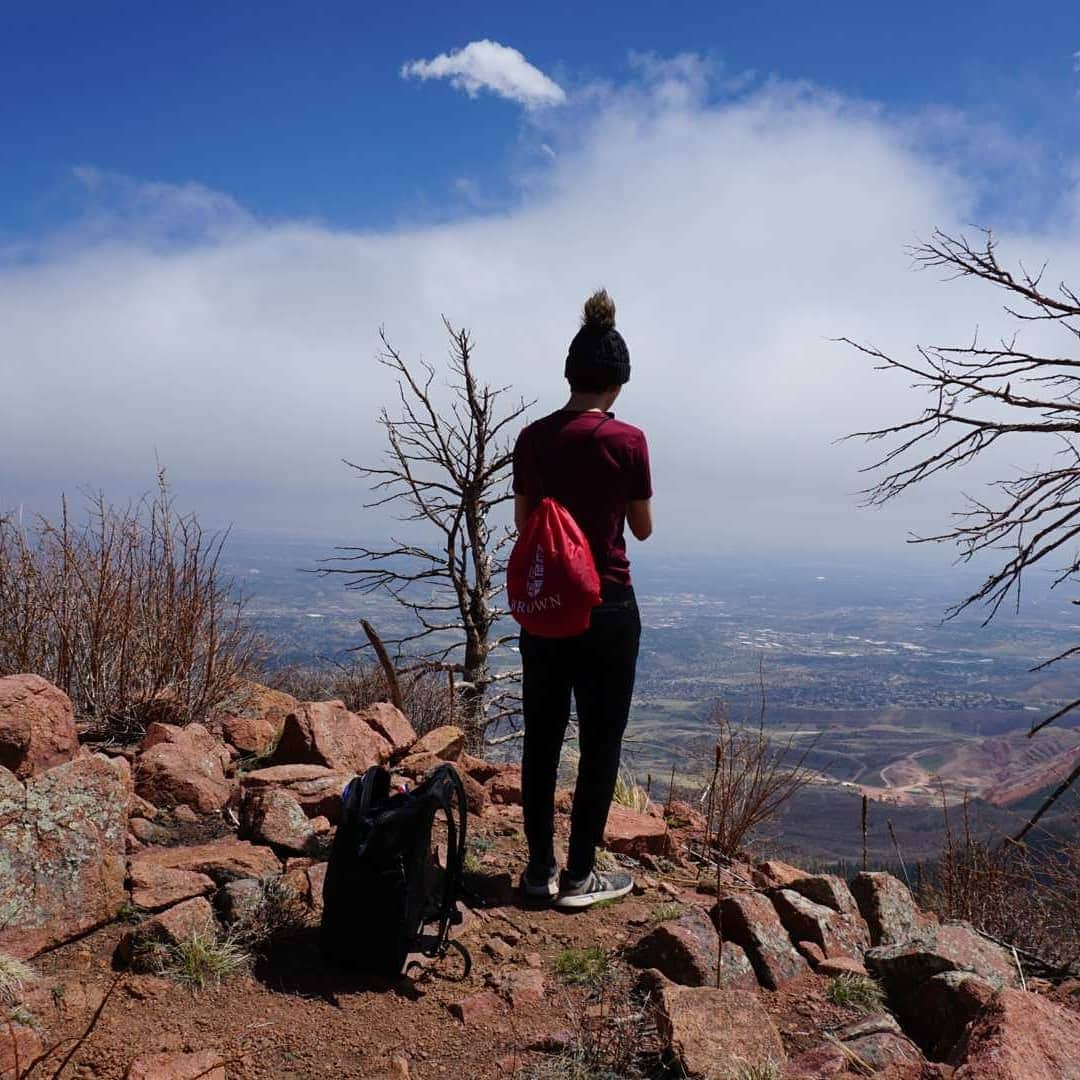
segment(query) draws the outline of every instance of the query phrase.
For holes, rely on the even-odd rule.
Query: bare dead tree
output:
[[[412,628],[385,643],[397,649],[396,663],[401,674],[419,670],[452,672],[459,716],[472,750],[480,748],[487,725],[516,711],[512,692],[500,690],[497,684],[511,681],[518,672],[493,673],[491,662],[493,652],[515,638],[517,633],[497,634],[497,623],[505,613],[499,601],[512,532],[497,529],[493,517],[498,507],[511,500],[512,432],[531,403],[502,404],[509,387],[494,387],[477,379],[473,363],[473,339],[467,330],[455,328],[443,318],[450,339],[448,403],[437,403],[436,368],[424,361],[407,361],[382,332],[380,361],[396,375],[398,412],[383,408],[379,417],[388,442],[385,466],[372,467],[345,462],[371,481],[375,498],[367,508],[390,506],[404,510],[398,520],[423,524],[432,540],[420,542],[391,538],[388,548],[346,547],[339,550],[350,552],[331,561],[356,565],[327,567],[321,572],[351,575],[350,588],[388,595],[409,614]]]
[[[1014,273],[1000,263],[994,234],[984,230],[979,243],[936,230],[930,240],[912,249],[917,266],[946,270],[951,278],[976,278],[1003,292],[1006,312],[1018,324],[1012,336],[985,345],[976,334],[970,344],[959,346],[919,346],[915,357],[899,360],[872,346],[841,339],[877,361],[877,369],[898,371],[915,379],[913,386],[928,393],[931,402],[916,418],[847,437],[890,442],[887,452],[865,470],[882,474],[877,483],[863,493],[869,505],[883,505],[934,476],[969,464],[994,447],[1015,447],[1029,453],[1041,435],[1048,454],[1041,463],[991,485],[997,496],[987,501],[969,498],[967,508],[955,514],[953,527],[939,534],[911,539],[913,543],[953,543],[965,563],[986,552],[1006,552],[978,589],[947,609],[950,618],[975,605],[984,605],[986,625],[1010,596],[1019,607],[1023,573],[1039,564],[1053,568],[1052,588],[1076,580],[1080,565],[1077,538],[1080,533],[1080,359],[1080,296],[1062,281],[1055,289],[1043,285],[1046,265],[1033,274],[1020,265]],[[1074,355],[1053,355],[1020,347],[1020,330],[1035,322],[1061,332]],[[1080,706],[1079,697],[1032,724],[1031,736]],[[1035,672],[1080,653],[1080,643],[1032,667]]]

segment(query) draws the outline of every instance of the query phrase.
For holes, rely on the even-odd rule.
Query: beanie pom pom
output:
[[[615,327],[615,304],[605,289],[600,289],[595,292],[585,301],[583,313],[583,327],[600,330],[608,330]]]

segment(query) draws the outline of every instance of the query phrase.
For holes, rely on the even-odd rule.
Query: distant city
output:
[[[1004,804],[1019,804],[1043,788],[1080,754],[1080,731],[1070,719],[1031,741],[1025,737],[1030,723],[1078,695],[1071,660],[1037,673],[1030,669],[1079,640],[1080,628],[1069,593],[1041,595],[1031,586],[1019,609],[1004,609],[985,627],[982,609],[946,621],[946,609],[974,590],[982,579],[968,569],[927,569],[899,559],[892,569],[884,559],[816,564],[765,556],[761,558],[657,558],[645,554],[635,560],[635,582],[644,624],[637,686],[626,746],[627,763],[641,782],[668,785],[673,768],[677,785],[690,791],[702,785],[714,738],[709,717],[719,701],[734,722],[759,721],[797,748],[811,740],[809,759],[820,780],[798,803],[813,816],[787,814],[786,840],[826,860],[853,858],[857,848],[854,805],[862,792],[883,804],[901,832],[907,822],[910,842],[927,846],[937,834],[926,815],[939,815],[942,794],[956,802],[970,794],[989,828],[1008,829]],[[270,641],[274,665],[341,663],[364,641],[358,619],[367,618],[388,638],[405,629],[401,610],[386,596],[349,591],[345,576],[312,573],[333,553],[334,543],[241,535],[229,539],[225,566],[247,597],[247,612]],[[507,650],[498,665],[514,666],[513,650]]]

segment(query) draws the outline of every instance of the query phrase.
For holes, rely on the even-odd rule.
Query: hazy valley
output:
[[[766,726],[798,751],[812,743],[807,759],[819,778],[788,807],[769,838],[772,847],[826,862],[855,861],[861,856],[860,795],[870,795],[870,849],[877,861],[897,860],[886,822],[891,822],[905,859],[922,860],[935,853],[942,835],[942,796],[954,808],[968,795],[974,826],[1003,833],[1023,821],[1022,813],[1066,774],[1080,752],[1080,733],[1073,722],[1058,725],[1029,740],[1028,725],[1072,698],[1069,662],[1036,674],[1031,667],[1068,647],[1080,631],[1067,597],[1035,597],[984,627],[972,613],[944,622],[945,608],[978,581],[970,572],[916,569],[884,570],[855,561],[804,565],[771,557],[761,559],[641,559],[634,566],[644,629],[637,686],[625,756],[637,779],[664,793],[674,770],[677,787],[702,790],[711,764],[714,740],[710,714],[719,700],[737,722],[757,723],[764,688]],[[348,591],[345,578],[311,573],[333,552],[334,542],[238,536],[227,549],[229,568],[247,597],[249,614],[270,640],[276,665],[342,662],[362,639],[358,619],[367,617],[388,637],[402,629],[399,612],[384,597]],[[1076,801],[1071,795],[1054,819],[1061,828]],[[509,649],[499,663],[512,666],[516,658]]]

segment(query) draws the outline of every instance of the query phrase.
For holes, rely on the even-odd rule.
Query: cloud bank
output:
[[[362,234],[309,224],[242,222],[178,244],[159,244],[172,212],[167,197],[152,202],[158,221],[120,219],[110,234],[71,240],[0,272],[1,384],[0,504],[55,505],[56,494],[86,485],[123,493],[149,487],[156,455],[169,469],[183,503],[214,520],[252,527],[376,537],[392,528],[388,513],[362,510],[366,489],[340,460],[375,462],[383,449],[377,410],[393,400],[393,387],[376,358],[380,325],[407,356],[439,363],[447,351],[439,314],[474,331],[480,375],[537,403],[534,416],[563,404],[562,362],[585,295],[602,283],[614,295],[634,375],[617,405],[618,414],[647,429],[654,459],[658,548],[702,550],[899,551],[908,530],[935,530],[975,479],[952,477],[885,512],[863,512],[854,496],[873,451],[838,436],[916,414],[923,400],[832,339],[842,334],[902,352],[917,343],[967,340],[977,324],[988,338],[1003,325],[997,299],[976,286],[912,271],[904,246],[936,225],[955,230],[976,219],[977,185],[956,165],[922,147],[912,118],[890,119],[865,103],[779,82],[715,103],[701,95],[699,69],[683,63],[688,77],[679,91],[677,68],[650,68],[650,79],[605,93],[595,105],[551,112],[530,135],[558,151],[526,185],[520,206],[447,224]],[[1075,225],[1041,233],[1004,232],[1002,255],[1051,261],[1051,276],[1080,281]]]
[[[487,39],[472,42],[457,51],[441,54],[430,60],[414,60],[403,65],[400,73],[403,78],[448,79],[453,87],[464,91],[471,97],[476,97],[483,89],[530,109],[566,103],[566,94],[562,88],[543,72],[528,62],[518,50]]]

